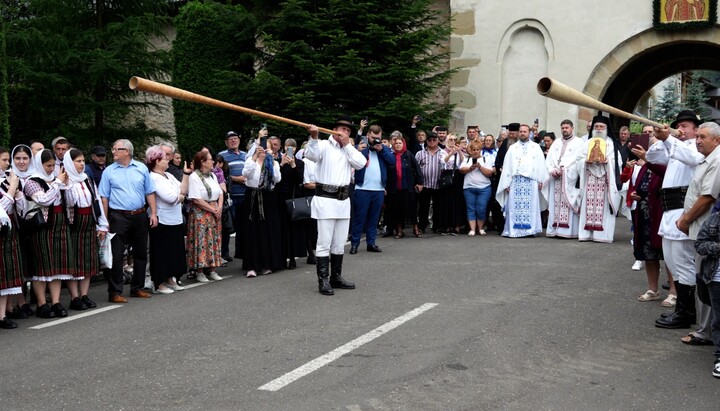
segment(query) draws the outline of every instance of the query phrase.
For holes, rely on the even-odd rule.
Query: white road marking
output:
[[[108,306],[83,313],[67,317],[57,320],[45,323],[35,326],[28,328],[36,330],[46,328],[65,323],[98,314],[115,309],[123,307],[122,305],[111,305],[113,306]]]
[[[183,285],[183,286],[185,290],[193,288],[200,286],[216,283],[217,281],[210,280],[208,283],[197,282],[187,285]],[[234,275],[229,275],[227,276],[221,276],[221,278],[225,279],[230,278]]]
[[[378,327],[375,329],[307,363],[284,375],[259,387],[257,390],[276,391],[312,372],[334,361],[344,355],[377,338],[438,305],[437,303],[427,303]]]

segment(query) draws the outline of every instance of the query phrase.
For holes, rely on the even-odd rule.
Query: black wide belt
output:
[[[320,183],[316,183],[316,194],[317,196],[335,199],[342,201],[348,198],[350,193],[349,185],[341,186],[328,185]]]
[[[662,188],[660,194],[661,192],[661,198],[663,211],[669,211],[677,209],[682,209],[684,206],[684,200],[687,192],[688,186],[678,187]]]

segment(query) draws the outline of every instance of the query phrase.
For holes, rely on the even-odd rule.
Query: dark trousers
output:
[[[708,284],[707,285],[710,297],[712,313],[711,332],[712,338],[714,345],[714,354],[716,358],[720,358],[720,282],[713,281]]]
[[[382,208],[384,197],[384,191],[372,191],[355,189],[352,199],[352,208],[351,241],[352,245],[357,246],[359,245],[361,235],[364,230],[367,233],[366,240],[367,245],[374,245],[377,237],[377,226]]]
[[[108,294],[113,295],[123,294],[123,252],[126,245],[130,245],[132,249],[134,271],[131,283],[131,291],[136,291],[144,289],[147,257],[147,247],[149,224],[148,214],[144,213],[133,215],[125,214],[110,210],[108,218],[110,232],[115,234],[111,242],[113,255],[113,269],[103,271],[108,284]]]
[[[438,205],[440,201],[440,190],[429,188],[423,188],[418,195],[418,225],[419,229],[424,231],[427,227],[429,223],[429,218],[430,204],[432,199],[434,221],[441,217],[437,215]],[[433,228],[437,228],[434,222]]]
[[[233,204],[230,210],[236,233],[234,257],[240,257],[240,247],[241,241],[238,239],[242,232],[240,228],[240,207],[244,199],[244,196],[233,196],[231,197]],[[222,257],[230,255],[229,251],[230,233],[223,231],[221,239],[221,253]]]

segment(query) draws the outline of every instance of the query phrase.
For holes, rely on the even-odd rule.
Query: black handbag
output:
[[[448,170],[442,170],[440,175],[438,179],[438,185],[439,189],[443,189],[453,186],[454,176],[457,169],[456,159],[458,154],[455,154],[455,159],[453,159],[453,168]]]
[[[222,224],[222,232],[225,234],[232,234],[236,232],[232,216],[231,207],[229,203],[229,195],[225,192],[225,199],[223,203],[223,207],[221,220]]]
[[[309,219],[311,218],[311,204],[313,196],[294,198],[295,190],[293,187],[293,198],[286,200],[286,205],[287,211],[289,216],[292,221],[299,221]]]

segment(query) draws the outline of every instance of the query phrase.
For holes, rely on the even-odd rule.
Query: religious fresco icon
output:
[[[657,29],[674,29],[703,28],[711,26],[717,21],[717,0],[654,0],[653,8],[654,26]]]

